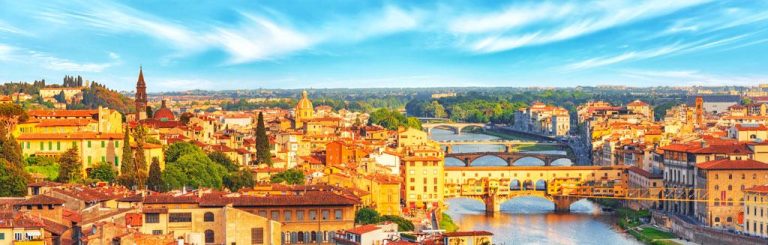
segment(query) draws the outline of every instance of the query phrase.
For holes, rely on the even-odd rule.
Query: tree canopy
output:
[[[105,162],[101,162],[92,168],[88,174],[88,177],[91,179],[103,181],[111,183],[115,181],[117,173],[115,171],[111,164]]]
[[[59,171],[58,182],[67,183],[71,183],[81,181],[83,176],[82,171],[82,166],[78,152],[78,147],[74,146],[66,151],[59,159],[60,167]]]
[[[281,183],[293,185],[300,185],[305,183],[305,176],[303,172],[297,169],[288,169],[288,170],[281,172],[271,176],[270,181],[272,183]]]
[[[10,163],[6,160],[0,158],[0,197],[15,196],[25,196],[27,193],[27,184],[26,173],[21,169],[17,168]]]
[[[185,186],[194,188],[207,187],[220,189],[223,185],[223,177],[227,174],[227,170],[223,166],[212,161],[208,156],[203,153],[193,153],[183,155],[173,162],[168,162],[161,178],[168,188],[173,189],[179,189]]]

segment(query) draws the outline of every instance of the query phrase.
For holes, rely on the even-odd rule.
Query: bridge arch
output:
[[[546,191],[548,186],[548,185],[547,181],[543,179],[540,179],[535,182],[535,190],[538,191]]]
[[[482,131],[484,132],[485,130],[484,126],[482,125],[469,124],[464,126],[458,127],[457,128],[457,129],[459,132],[460,133],[465,131],[465,129],[469,129],[478,128]]]
[[[550,166],[571,166],[574,164],[572,160],[570,158],[564,157],[560,157],[562,158],[558,158],[551,161]]]
[[[460,130],[463,128],[455,126],[448,124],[437,124],[433,126],[428,128],[427,129],[428,134],[431,134],[433,129],[442,129],[451,131],[456,134],[460,134],[461,132]]]
[[[505,159],[501,157],[496,155],[488,154],[489,155],[484,155],[471,160],[471,163],[469,163],[469,166],[483,167],[486,166],[507,166],[509,165],[507,159]]]
[[[544,159],[532,156],[526,156],[524,157],[518,158],[511,162],[510,166],[544,166],[546,165],[546,161]]]

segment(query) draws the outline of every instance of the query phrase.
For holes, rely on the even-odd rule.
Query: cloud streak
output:
[[[664,15],[683,9],[705,3],[705,0],[694,0],[674,1],[652,0],[654,1],[638,1],[599,2],[578,6],[574,2],[555,5],[548,3],[532,6],[513,6],[502,12],[479,16],[459,18],[451,24],[450,30],[459,35],[465,35],[469,42],[465,48],[472,52],[481,53],[492,53],[506,51],[523,47],[546,44],[576,38],[597,32]]]

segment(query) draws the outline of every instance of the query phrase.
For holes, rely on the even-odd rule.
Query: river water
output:
[[[571,208],[571,213],[559,214],[554,213],[554,204],[545,199],[536,197],[519,197],[501,204],[501,212],[491,217],[485,215],[483,203],[473,199],[456,198],[447,200],[448,206],[446,213],[450,215],[461,230],[485,230],[494,233],[494,244],[593,244],[597,245],[620,244],[641,244],[628,235],[621,232],[615,224],[617,219],[612,215],[603,213],[599,206],[587,200],[582,200],[573,204]],[[498,137],[482,134],[464,133],[455,136],[452,131],[437,129],[433,129],[431,138],[437,140],[485,140],[498,139]],[[492,145],[453,146],[453,152],[475,152],[498,151],[503,150],[502,146]],[[486,157],[475,160],[474,166],[485,166],[506,165],[501,159],[490,157]],[[535,159],[522,159],[516,165],[540,165],[541,163]],[[457,159],[446,158],[446,166],[463,166]],[[558,151],[546,151],[552,154],[565,154]],[[570,165],[569,162],[560,165]]]

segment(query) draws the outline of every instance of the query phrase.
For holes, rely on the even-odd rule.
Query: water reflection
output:
[[[571,206],[571,213],[563,214],[554,214],[554,203],[543,198],[535,197],[519,197],[501,204],[501,212],[492,217],[486,216],[484,204],[479,201],[471,199],[457,198],[448,200],[448,213],[459,226],[461,230],[486,230],[494,233],[494,243],[499,244],[597,244],[601,245],[616,244],[641,244],[616,230],[614,216],[602,214],[599,207],[586,200],[578,201]],[[464,133],[457,135],[448,130],[433,129],[431,138],[437,140],[491,140],[500,138],[484,134]],[[503,146],[495,145],[461,145],[452,147],[453,152],[481,152],[504,151]],[[506,162],[502,159],[495,157],[483,157],[475,160],[472,166],[506,166]],[[515,165],[544,165],[541,160],[534,158],[525,158],[519,160]],[[446,158],[445,166],[465,166],[459,159]],[[553,161],[553,165],[571,165],[570,159]],[[537,153],[558,154],[563,154],[563,151],[541,151]],[[523,185],[535,186],[540,183],[528,183]],[[543,190],[543,183],[539,185]]]
[[[449,207],[447,211],[462,230],[486,230],[494,233],[494,243],[500,244],[641,244],[618,232],[612,224],[616,223],[612,216],[602,214],[596,205],[586,200],[574,203],[571,207],[573,213],[565,214],[553,214],[554,204],[545,199],[536,197],[519,197],[502,204],[500,213],[492,217],[486,216],[483,204],[476,200],[457,198],[448,200]]]

